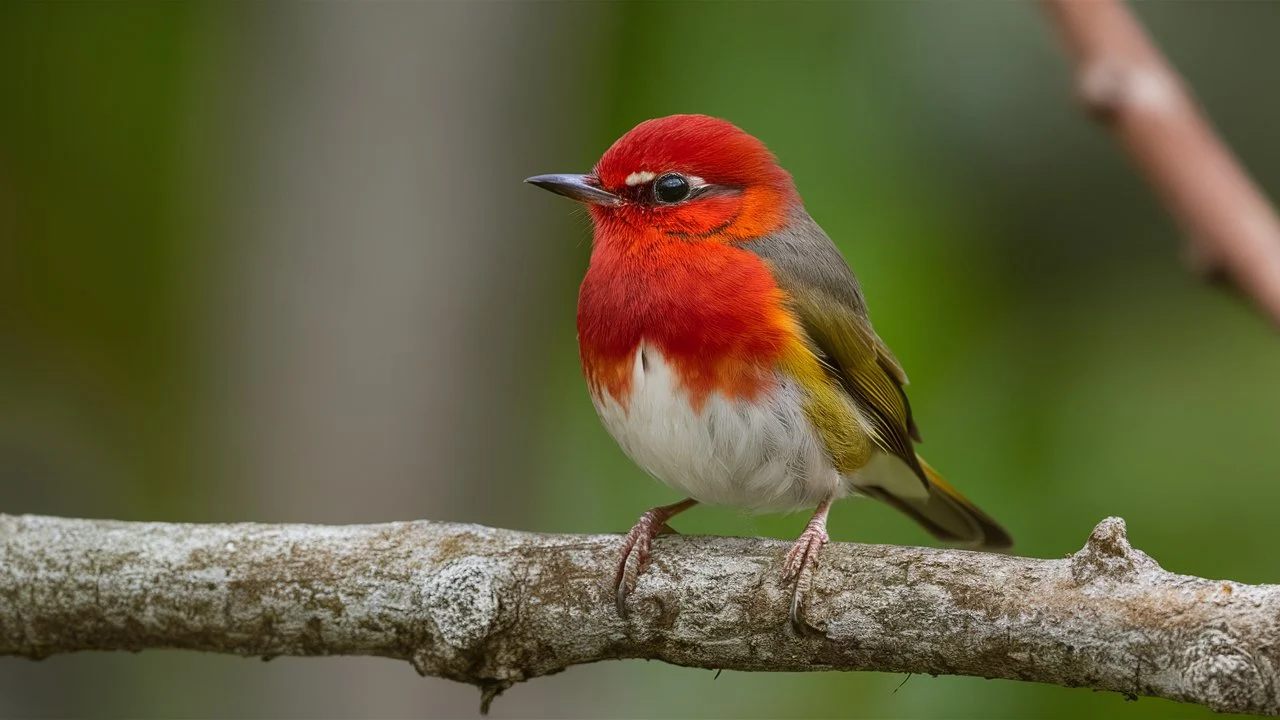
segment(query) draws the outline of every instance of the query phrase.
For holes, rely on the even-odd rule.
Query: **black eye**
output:
[[[687,198],[690,193],[690,185],[684,177],[675,173],[669,173],[658,178],[654,183],[654,195],[658,202],[666,204],[671,204],[679,202]]]

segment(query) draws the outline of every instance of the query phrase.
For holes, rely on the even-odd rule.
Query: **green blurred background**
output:
[[[636,121],[680,111],[722,115],[765,140],[795,177],[810,209],[861,275],[878,329],[907,367],[930,461],[1011,529],[1023,554],[1057,558],[1078,548],[1103,516],[1125,516],[1134,542],[1172,571],[1251,582],[1276,582],[1280,342],[1244,304],[1195,283],[1181,269],[1178,231],[1109,139],[1073,105],[1067,64],[1038,8],[1023,3],[690,4],[426,3],[0,4],[0,510],[148,520],[366,522],[426,517],[562,532],[624,531],[644,508],[677,498],[629,463],[598,424],[578,373],[573,319],[576,290],[591,248],[584,213],[519,181],[532,173],[582,171]],[[494,717],[1208,717],[1208,711],[1161,701],[1003,681],[835,673],[746,675],[628,662],[582,667],[512,689],[494,704]],[[0,658],[0,714],[7,716],[473,716],[480,697],[472,688],[417,677],[407,664],[375,659],[278,659],[270,663],[176,652],[60,656],[41,663]],[[1275,90],[1280,3],[1146,3],[1136,8],[1256,178],[1280,195],[1280,107]],[[909,521],[874,503],[847,501],[832,513],[835,540],[930,543]],[[702,508],[679,518],[682,532],[794,536],[807,520]]]

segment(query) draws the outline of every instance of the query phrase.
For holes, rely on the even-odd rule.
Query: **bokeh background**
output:
[[[136,520],[369,522],[426,517],[561,532],[624,531],[644,508],[677,498],[629,463],[598,424],[578,373],[573,319],[577,286],[591,249],[584,213],[519,181],[532,173],[585,171],[611,141],[642,119],[680,111],[723,115],[766,141],[795,176],[808,205],[861,275],[878,329],[906,365],[929,460],[1012,530],[1022,554],[1057,558],[1078,548],[1103,516],[1125,516],[1135,543],[1173,571],[1258,583],[1280,581],[1273,550],[1280,545],[1280,341],[1245,304],[1193,282],[1181,269],[1178,231],[1112,143],[1072,102],[1068,66],[1038,8],[1026,3],[333,3],[305,4],[0,4],[0,510]],[[278,659],[270,663],[176,651],[0,660],[0,716],[472,717],[480,697],[473,688],[418,677],[407,664],[377,659]],[[1161,701],[1011,682],[876,674],[715,674],[636,661],[582,667],[512,689],[494,704],[494,717],[1209,717],[1206,711]],[[1256,178],[1280,196],[1278,3],[1144,3],[1136,8]],[[834,539],[897,543],[931,542],[888,508],[851,500],[832,513]],[[807,520],[702,508],[679,518],[682,532],[794,536]]]

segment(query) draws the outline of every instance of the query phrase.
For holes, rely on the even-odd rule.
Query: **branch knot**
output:
[[[1072,556],[1072,577],[1078,587],[1102,579],[1121,581],[1130,579],[1139,569],[1158,568],[1154,560],[1140,551],[1134,549],[1128,540],[1125,520],[1117,517],[1109,517],[1100,522],[1092,532],[1084,547]]]
[[[455,650],[466,652],[476,648],[497,629],[503,587],[510,575],[506,568],[491,559],[475,556],[466,556],[448,563],[431,577],[422,590],[424,607],[434,622],[441,638]]]
[[[1181,89],[1174,76],[1158,67],[1118,58],[1105,58],[1092,61],[1083,67],[1078,76],[1077,95],[1088,113],[1104,122],[1114,121],[1123,112],[1147,112],[1158,113],[1170,111],[1183,95]]]

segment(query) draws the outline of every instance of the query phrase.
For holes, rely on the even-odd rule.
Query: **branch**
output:
[[[1280,221],[1271,205],[1215,133],[1176,72],[1149,39],[1138,22],[1120,0],[1045,0],[1045,7],[1076,61],[1077,91],[1087,109],[1113,131],[1191,239],[1187,253],[1192,266],[1211,279],[1230,281],[1262,310],[1275,324],[1280,325]]]
[[[406,659],[421,673],[471,683],[484,689],[483,705],[516,682],[604,659],[649,658],[692,667],[761,671],[864,670],[1009,678],[1169,698],[1227,711],[1280,714],[1280,585],[1246,586],[1171,574],[1128,544],[1122,519],[1102,521],[1082,550],[1065,559],[1043,560],[955,550],[835,543],[826,549],[814,583],[811,616],[823,633],[801,637],[792,631],[787,617],[789,592],[779,582],[786,543],[764,539],[665,536],[657,541],[654,564],[638,584],[629,621],[618,618],[609,587],[620,542],[616,536],[545,535],[467,525],[419,522],[356,526],[155,524],[0,515],[0,653],[37,659],[72,651],[177,648],[251,656],[367,655]]]

